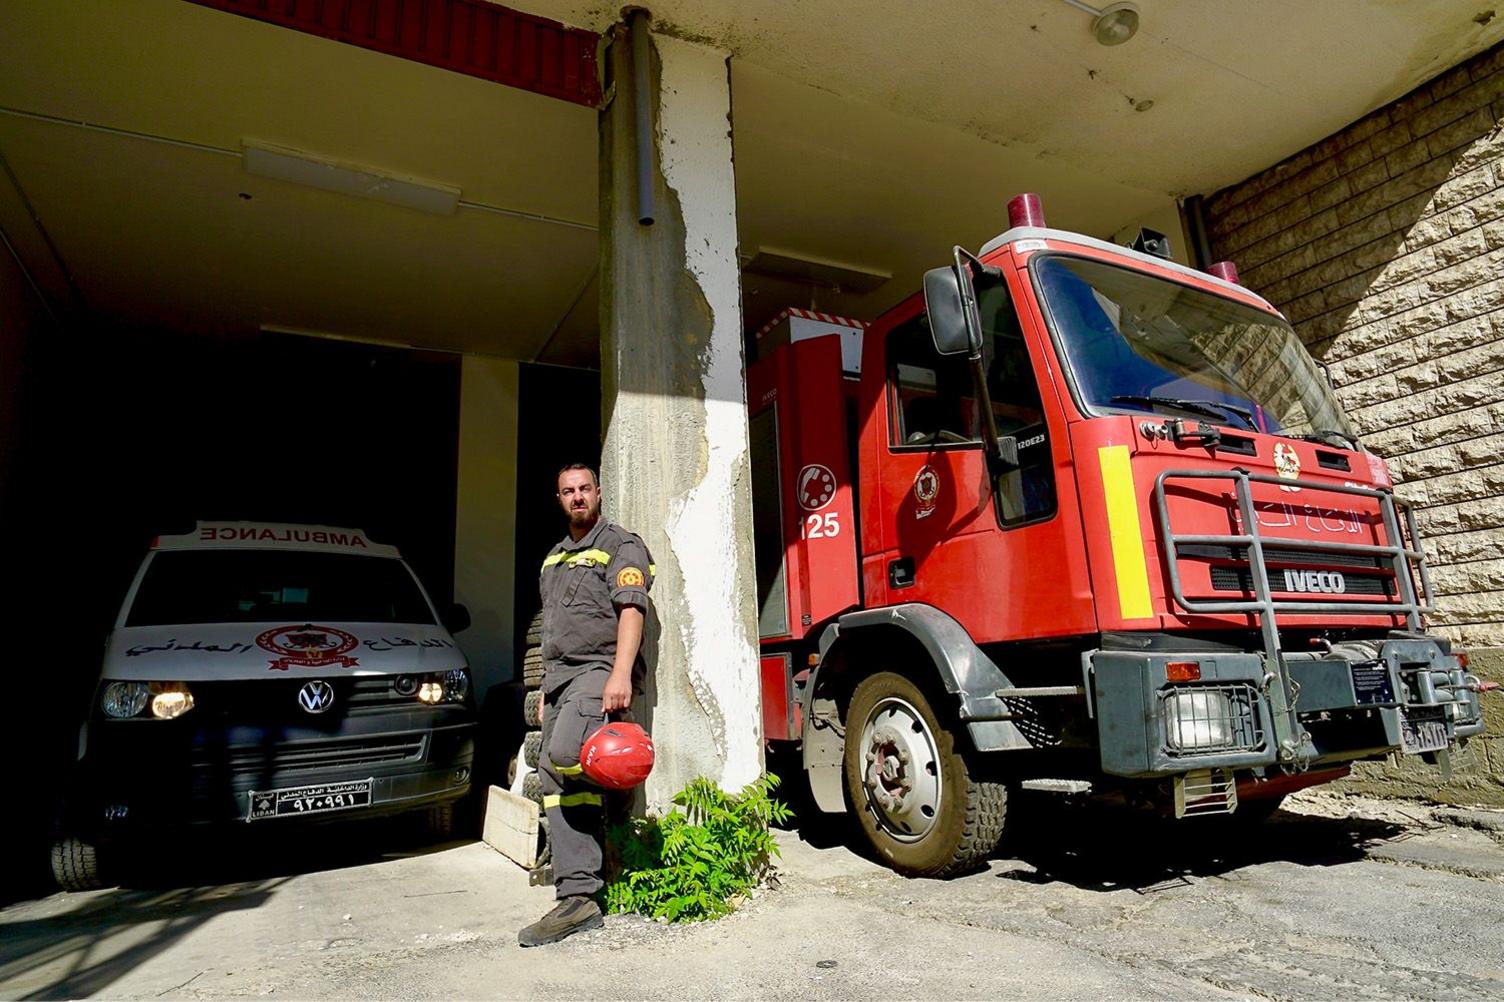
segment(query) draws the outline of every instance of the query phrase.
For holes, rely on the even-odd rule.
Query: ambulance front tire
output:
[[[94,844],[72,836],[59,838],[52,846],[50,855],[52,871],[56,882],[64,891],[75,892],[97,889],[104,886],[99,848]]]
[[[962,752],[963,737],[942,724],[925,693],[908,677],[883,671],[861,681],[855,688],[847,711],[843,769],[847,796],[862,833],[879,858],[901,874],[942,878],[981,866],[1002,838],[1007,808],[1005,784],[981,778]]]

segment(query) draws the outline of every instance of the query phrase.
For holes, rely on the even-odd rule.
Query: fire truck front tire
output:
[[[979,778],[958,745],[965,739],[941,722],[925,693],[910,678],[884,671],[862,680],[855,689],[847,712],[844,763],[845,787],[862,832],[880,858],[898,872],[914,876],[943,877],[973,869],[987,858],[1003,834],[1008,798],[1004,784]]]

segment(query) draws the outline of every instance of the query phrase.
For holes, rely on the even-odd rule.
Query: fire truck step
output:
[[[1020,782],[1020,788],[1024,790],[1076,795],[1090,793],[1092,785],[1089,781],[1069,779],[1031,779]]]
[[[1022,697],[1046,697],[1085,696],[1085,686],[1066,686],[1008,687],[995,690],[993,695],[999,698]]]
[[[1237,809],[1237,786],[1231,770],[1223,768],[1194,770],[1174,777],[1173,782],[1176,819],[1197,816],[1231,814]]]

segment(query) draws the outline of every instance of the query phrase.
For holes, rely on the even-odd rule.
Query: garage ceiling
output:
[[[582,365],[596,364],[596,114],[592,110],[173,0],[12,0],[0,7],[0,32],[11,41],[0,77],[0,143],[11,177],[0,176],[0,225],[60,312],[79,310],[113,323],[231,334],[272,327]],[[1104,49],[1090,37],[1090,17],[1059,0],[991,0],[939,5],[877,0],[856,7],[836,0],[751,4],[730,0],[666,0],[652,5],[660,29],[723,46],[732,53],[738,209],[743,258],[762,252],[827,261],[894,277],[865,295],[750,275],[744,289],[749,327],[789,304],[872,317],[917,286],[917,276],[958,242],[975,247],[1004,226],[1003,203],[1016,190],[1040,190],[1052,223],[1103,235],[1170,206],[1174,196],[1213,190],[1293,153],[1504,36],[1504,20],[1460,0],[1374,0],[1315,5],[1304,0],[1143,0],[1141,33],[1125,45]],[[459,187],[463,204],[453,216],[438,216],[245,174],[238,153],[250,140]],[[585,28],[604,29],[616,8],[574,0],[537,0],[515,6]]]

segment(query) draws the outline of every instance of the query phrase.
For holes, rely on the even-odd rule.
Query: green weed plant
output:
[[[612,828],[610,838],[620,859],[620,875],[606,888],[609,913],[636,913],[673,922],[698,921],[722,916],[734,910],[737,900],[761,881],[780,852],[768,826],[786,820],[792,815],[788,807],[770,795],[780,782],[774,774],[765,774],[734,796],[704,777],[695,780],[673,798],[674,806],[665,817],[639,817]]]

